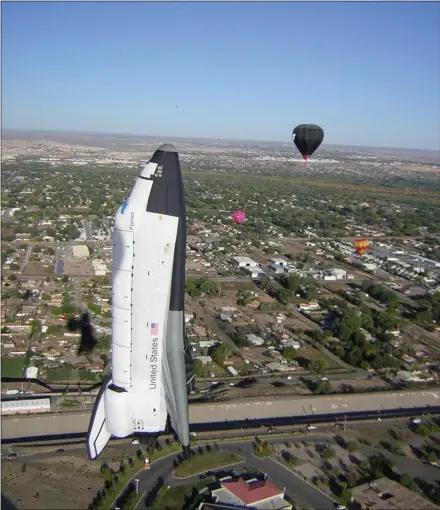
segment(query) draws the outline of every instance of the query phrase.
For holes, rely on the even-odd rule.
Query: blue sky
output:
[[[2,124],[7,128],[58,129],[121,133],[289,141],[293,127],[300,123],[317,123],[325,129],[325,143],[429,149],[440,150],[440,4],[436,2],[353,3],[349,2],[297,3],[236,3],[46,2],[2,2]]]

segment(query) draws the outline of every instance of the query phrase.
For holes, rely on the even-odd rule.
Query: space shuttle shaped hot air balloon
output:
[[[184,332],[184,306],[186,235],[186,215],[183,182],[178,154],[172,145],[166,144],[158,148],[137,179],[130,196],[116,212],[113,241],[112,296],[112,375],[103,385],[96,400],[87,436],[87,446],[90,459],[94,459],[101,453],[111,436],[122,438],[133,434],[155,436],[166,429],[168,418],[186,454],[189,448],[188,394],[193,384],[192,364]]]

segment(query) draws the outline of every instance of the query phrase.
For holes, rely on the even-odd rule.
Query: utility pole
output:
[[[346,415],[344,415],[344,434],[346,430]]]
[[[139,490],[139,482],[140,480],[136,478],[135,480],[136,484],[136,494],[138,494]]]

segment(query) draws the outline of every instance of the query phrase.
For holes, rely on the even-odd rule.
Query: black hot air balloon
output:
[[[324,131],[320,126],[312,124],[302,124],[295,127],[292,134],[292,139],[302,156],[306,161],[314,153],[321,144],[324,138]]]

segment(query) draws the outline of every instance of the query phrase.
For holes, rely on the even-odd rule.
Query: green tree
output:
[[[282,352],[283,357],[288,361],[292,361],[296,359],[297,355],[297,350],[293,347],[289,346],[285,348],[284,348]]]
[[[436,453],[433,451],[431,451],[428,456],[428,461],[431,463],[436,463],[438,459]]]
[[[223,343],[214,349],[214,350],[211,357],[216,364],[222,367],[224,364],[226,358],[232,354],[231,348],[230,348],[228,344],[224,343]]]
[[[194,359],[193,362],[193,370],[195,374],[202,377],[206,374],[206,370],[202,362],[198,359]]]
[[[328,363],[324,360],[322,359],[318,359],[320,360],[311,360],[308,365],[308,368],[311,373],[320,374],[328,367]]]

